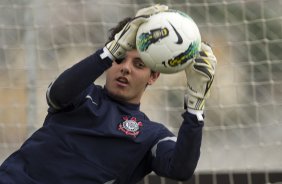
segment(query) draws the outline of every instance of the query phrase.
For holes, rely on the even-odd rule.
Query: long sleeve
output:
[[[153,169],[158,175],[178,180],[186,180],[190,178],[193,174],[196,168],[200,155],[200,150],[202,138],[202,134],[203,122],[198,122],[196,116],[185,112],[183,115],[184,120],[179,130],[178,136],[176,142],[172,141],[166,141],[160,142],[157,148],[155,157],[153,160]]]
[[[111,66],[112,60],[108,58],[103,59],[99,58],[102,51],[101,49],[95,53],[84,59],[63,72],[49,87],[47,93],[47,101],[51,106],[56,108],[63,107],[67,105],[78,95],[97,79],[103,72]]]

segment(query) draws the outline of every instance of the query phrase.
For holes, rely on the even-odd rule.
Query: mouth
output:
[[[118,86],[125,87],[129,85],[129,82],[127,78],[123,77],[119,77],[116,79]]]

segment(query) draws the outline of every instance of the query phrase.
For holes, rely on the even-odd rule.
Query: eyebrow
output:
[[[132,59],[136,60],[139,60],[143,62],[143,60],[139,57],[135,57]]]
[[[135,59],[140,59],[141,61],[141,57],[136,56],[136,57],[133,58]]]

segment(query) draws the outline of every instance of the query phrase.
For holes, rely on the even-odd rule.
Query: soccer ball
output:
[[[198,28],[196,24],[191,17],[184,13],[179,11],[173,10],[158,13],[151,16],[147,22],[141,24],[137,32],[136,39],[136,47],[139,53],[141,58],[147,67],[151,68],[153,71],[157,71],[163,73],[175,73],[181,71],[191,63],[192,59],[194,59],[200,48],[201,42],[201,36]]]

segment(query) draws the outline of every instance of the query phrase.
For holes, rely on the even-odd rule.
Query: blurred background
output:
[[[207,102],[205,113],[206,119],[200,162],[192,179],[185,183],[194,184],[260,184],[273,183],[282,181],[282,43],[282,0],[102,0],[0,0],[0,164],[12,153],[36,130],[41,127],[47,112],[47,105],[45,99],[45,92],[49,84],[64,70],[91,54],[97,49],[103,46],[107,39],[109,29],[115,26],[118,21],[128,16],[133,16],[138,9],[157,3],[168,5],[171,9],[178,9],[190,15],[198,25],[203,39],[211,44],[218,60],[216,76],[211,96]],[[183,111],[183,97],[186,85],[184,72],[176,74],[162,75],[155,85],[149,87],[142,102],[141,108],[152,120],[165,123],[176,135],[182,120],[181,115]],[[157,177],[152,173],[141,182],[145,184],[161,184],[183,183]],[[104,75],[96,83],[103,85],[104,81]]]

